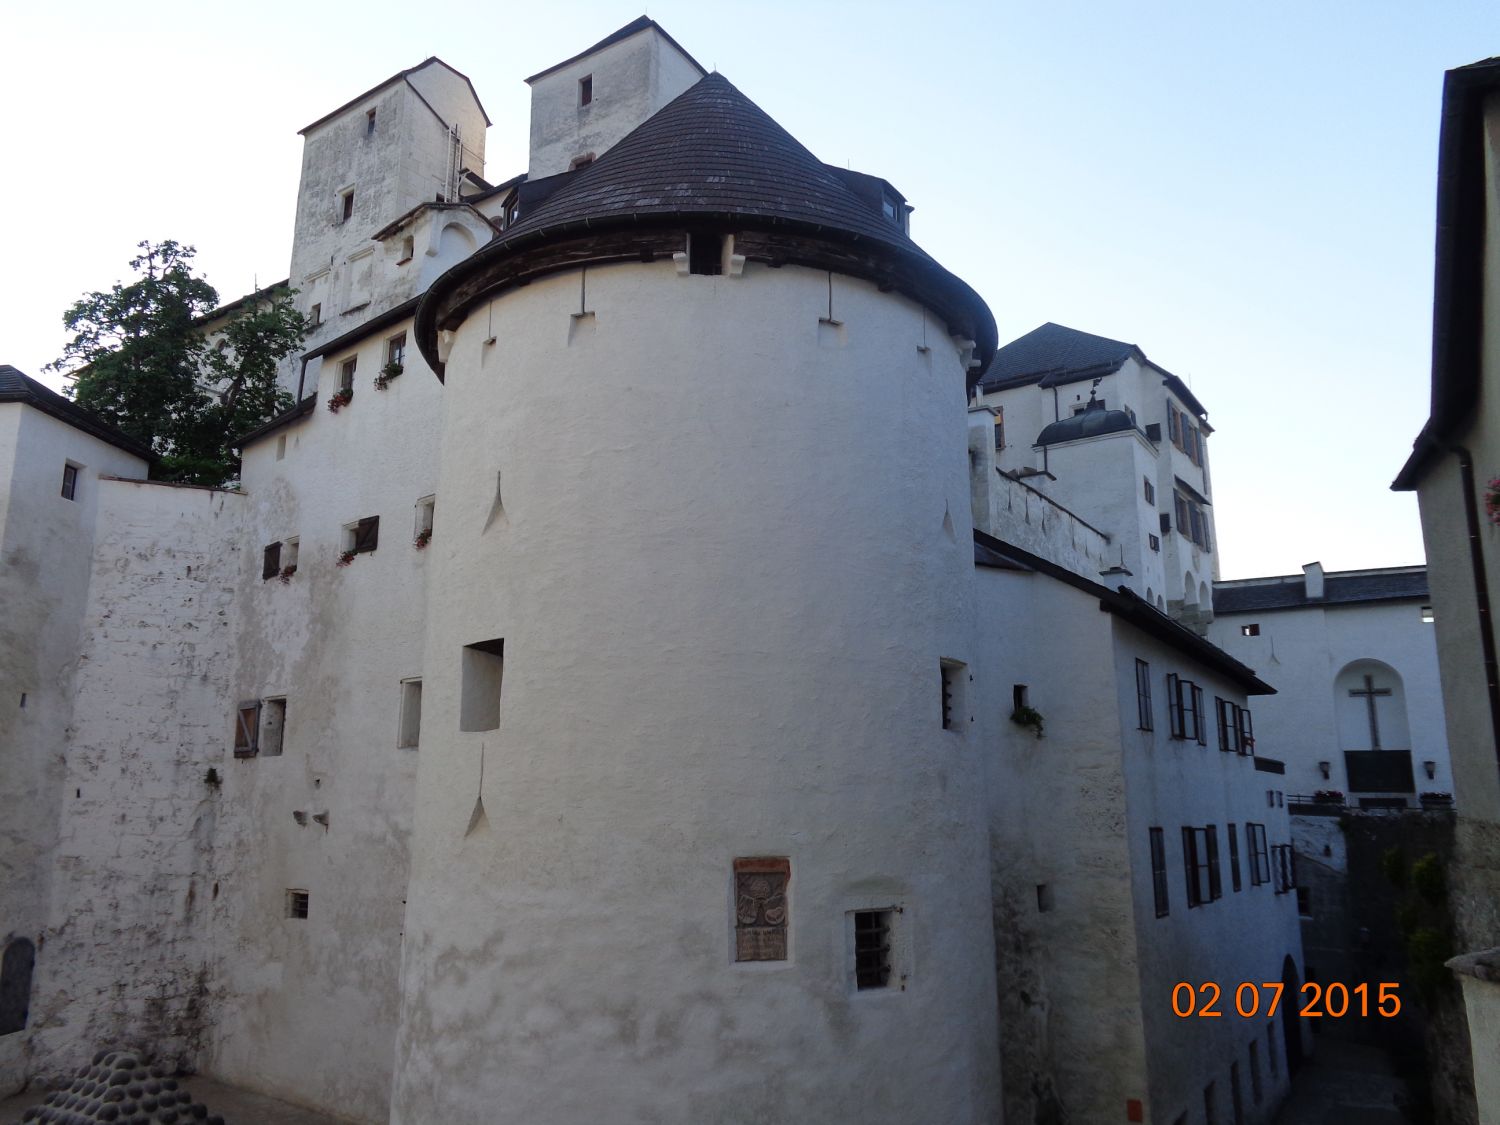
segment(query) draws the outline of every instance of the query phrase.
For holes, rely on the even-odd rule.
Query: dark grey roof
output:
[[[1233,680],[1250,695],[1276,694],[1276,690],[1260,679],[1254,671],[1211,642],[1161,612],[1124,585],[1113,590],[1010,543],[976,529],[973,533],[976,566],[994,569],[1027,570],[1046,575],[1098,598],[1101,610],[1123,619],[1151,636]]]
[[[1202,419],[1206,419],[1206,409],[1182,380],[1149,360],[1139,346],[1049,322],[997,349],[979,384],[980,391],[988,392],[1035,384],[1045,387],[1058,386],[1112,374],[1130,357],[1162,373],[1166,383],[1181,400]]]
[[[24,374],[11,365],[0,365],[0,402],[20,402],[25,403],[77,429],[149,462],[153,462],[158,458],[149,448],[110,425],[98,416]]]
[[[1382,601],[1423,599],[1430,596],[1426,569],[1392,568],[1387,570],[1325,575],[1324,598],[1311,600],[1306,597],[1304,577],[1300,576],[1280,576],[1257,580],[1253,584],[1216,586],[1213,593],[1213,607],[1215,615],[1224,615],[1334,605],[1347,605]]]
[[[1497,56],[1446,72],[1444,82],[1438,158],[1430,415],[1413,444],[1413,451],[1391,486],[1395,490],[1415,490],[1432,465],[1473,422],[1482,376],[1482,346],[1485,335],[1484,284],[1485,227],[1488,211],[1486,179],[1488,160],[1484,128],[1485,103],[1500,86],[1500,60]]]
[[[317,394],[314,392],[260,426],[236,439],[234,445],[242,450],[255,441],[270,434],[293,421],[311,412],[317,404]]]
[[[657,23],[646,15],[642,15],[583,51],[548,67],[528,77],[524,81],[529,84],[542,77],[613,44],[624,40],[642,31],[653,28],[702,73],[708,72]]]
[[[504,234],[505,239],[585,220],[591,223],[644,215],[752,216],[853,234],[927,257],[903,231],[866,200],[719,73],[704,77],[591,163],[583,167]]]
[[[1037,438],[1035,444],[1042,446],[1136,429],[1135,420],[1124,410],[1105,409],[1095,400],[1091,400],[1089,406],[1083,410],[1047,425]]]

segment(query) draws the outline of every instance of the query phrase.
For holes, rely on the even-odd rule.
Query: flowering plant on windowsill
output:
[[[1316,790],[1313,795],[1313,799],[1315,803],[1335,804],[1345,804],[1345,796],[1343,792],[1331,790]]]
[[[336,563],[338,567],[345,567],[351,564],[354,560],[356,556],[356,552],[352,550],[345,550],[340,555]]]
[[[353,392],[349,387],[338,390],[328,401],[327,406],[330,412],[336,413],[343,407],[352,402]]]
[[[425,528],[418,533],[414,539],[414,547],[418,550],[424,550],[428,545],[432,537],[432,528]]]
[[[284,585],[289,584],[292,577],[297,571],[297,566],[293,564],[282,568],[278,575],[279,582]]]
[[[1040,712],[1028,705],[1023,705],[1016,708],[1010,717],[1011,721],[1022,727],[1033,730],[1038,739],[1043,738],[1043,729],[1044,719]]]
[[[374,381],[375,389],[382,391],[388,388],[389,382],[402,374],[404,370],[403,364],[395,361],[390,361],[382,368]]]

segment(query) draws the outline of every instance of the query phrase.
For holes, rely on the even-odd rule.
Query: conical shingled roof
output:
[[[751,216],[871,239],[915,253],[923,253],[902,230],[855,195],[832,171],[723,76],[717,73],[705,76],[577,174],[497,240],[505,244],[531,233],[585,221],[591,225],[657,214],[664,216],[719,215]]]

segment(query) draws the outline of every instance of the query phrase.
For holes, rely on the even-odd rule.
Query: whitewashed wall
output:
[[[421,757],[393,1121],[506,1117],[514,1120],[709,1120],[735,1114],[771,1119],[993,1121],[996,1104],[993,956],[978,756],[968,734],[941,729],[939,660],[969,661],[965,592],[973,564],[964,460],[965,379],[952,345],[919,355],[922,310],[864,283],[833,279],[841,331],[825,325],[829,279],[820,271],[748,267],[742,277],[681,276],[663,262],[590,269],[586,317],[578,320],[579,277],[566,273],[510,292],[492,304],[497,344],[486,345],[489,309],[478,307],[456,333],[448,365],[442,471],[443,533],[432,548],[425,715],[432,733]],[[733,963],[732,860],[765,855],[791,858],[790,960]],[[897,904],[911,965],[906,990],[854,993],[846,942],[849,910]],[[499,730],[459,732],[461,646],[504,637],[505,671]],[[482,795],[484,822],[468,831]]]
[[[64,783],[67,732],[101,489],[100,474],[137,476],[145,473],[144,461],[21,402],[0,404],[0,640],[0,842],[0,944],[21,936],[38,945],[30,1028],[0,1038],[0,1093],[19,1088],[31,1074],[33,1042],[41,1013],[36,991],[60,969],[53,952],[42,940],[48,927],[47,904],[59,831],[57,797]],[[80,467],[74,500],[61,496],[64,465],[70,461]]]

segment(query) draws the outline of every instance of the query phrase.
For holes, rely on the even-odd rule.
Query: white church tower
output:
[[[418,309],[415,342],[444,383],[440,534],[430,547],[423,725],[391,1121],[504,1120],[724,1120],[741,1110],[762,1120],[987,1121],[998,1114],[994,961],[983,773],[973,741],[969,599],[974,564],[964,460],[931,451],[963,448],[966,392],[995,341],[993,319],[978,295],[914,246],[903,229],[717,74],[702,78],[435,285]],[[532,167],[553,170],[572,142],[545,140]],[[595,85],[596,109],[614,87]]]

